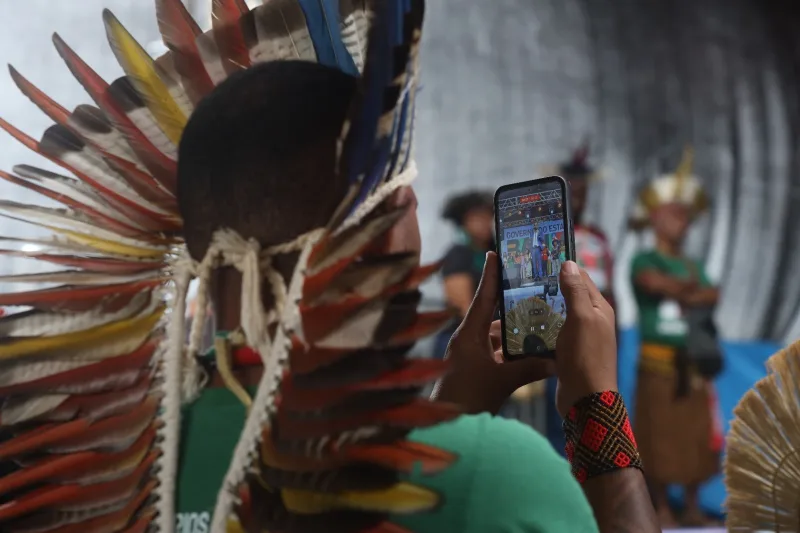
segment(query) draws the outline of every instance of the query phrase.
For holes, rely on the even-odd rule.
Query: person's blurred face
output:
[[[493,235],[493,213],[491,208],[477,208],[469,211],[466,215],[463,222],[463,228],[473,241],[482,244],[487,244],[491,242]]]
[[[681,243],[684,239],[688,231],[691,220],[689,209],[685,206],[680,204],[669,204],[659,207],[654,210],[651,215],[651,221],[656,235],[663,239],[675,244]]]
[[[588,188],[587,177],[567,176],[566,178],[570,186],[571,196],[571,206],[574,218],[579,220],[585,210]]]

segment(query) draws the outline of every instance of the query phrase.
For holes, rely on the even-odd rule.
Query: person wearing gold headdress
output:
[[[652,181],[639,195],[631,223],[634,229],[652,228],[656,238],[655,248],[638,254],[633,259],[631,274],[639,313],[641,345],[635,415],[635,431],[658,513],[664,527],[676,525],[667,500],[667,485],[678,484],[686,488],[684,522],[688,525],[700,525],[706,521],[698,502],[698,486],[718,472],[720,439],[715,438],[714,393],[710,379],[720,370],[721,358],[709,369],[708,361],[696,355],[697,349],[706,349],[691,343],[708,343],[716,345],[716,339],[697,341],[706,326],[695,319],[698,314],[704,314],[707,323],[720,294],[706,275],[702,263],[684,256],[683,243],[692,221],[707,209],[708,199],[698,180],[691,172],[692,152],[688,148],[676,173],[663,175]]]

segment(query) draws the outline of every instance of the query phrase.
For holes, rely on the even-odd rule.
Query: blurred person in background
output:
[[[443,259],[442,272],[446,305],[453,313],[454,321],[436,336],[435,353],[438,358],[443,358],[451,337],[468,310],[480,281],[486,253],[494,248],[493,196],[489,193],[481,191],[469,191],[450,198],[446,203],[441,216],[455,225],[457,231],[455,241]],[[518,262],[519,276],[523,276],[524,264]]]
[[[587,197],[590,183],[596,176],[595,170],[588,164],[589,150],[588,143],[584,145],[575,151],[571,159],[558,167],[557,172],[569,182],[571,196],[571,205],[574,223],[576,261],[580,267],[585,269],[606,299],[613,307],[615,306],[613,290],[613,259],[610,244],[604,232],[598,228],[585,223],[584,216],[587,203]]]
[[[720,293],[709,280],[700,261],[687,258],[683,251],[683,242],[694,218],[707,208],[707,198],[697,179],[691,175],[691,152],[687,151],[677,172],[662,176],[649,184],[640,194],[631,223],[635,230],[651,226],[656,236],[655,249],[637,254],[633,259],[631,274],[639,313],[641,344],[635,414],[636,435],[662,527],[674,527],[677,523],[669,506],[666,486],[673,484],[685,487],[685,503],[682,521],[687,527],[709,524],[700,507],[698,493],[700,485],[718,472],[722,440],[712,380],[720,371],[722,362],[712,317]]]

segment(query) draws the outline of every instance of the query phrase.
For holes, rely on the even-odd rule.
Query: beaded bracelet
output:
[[[569,412],[563,423],[567,443],[565,451],[572,468],[572,473],[580,483],[599,475],[626,468],[643,468],[626,408],[621,397],[617,392],[607,391],[587,396],[576,403]]]

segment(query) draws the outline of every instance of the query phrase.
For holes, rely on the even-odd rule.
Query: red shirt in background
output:
[[[576,225],[574,231],[577,263],[585,270],[601,292],[613,307],[615,303],[613,295],[613,257],[608,239],[602,231],[592,226]]]

